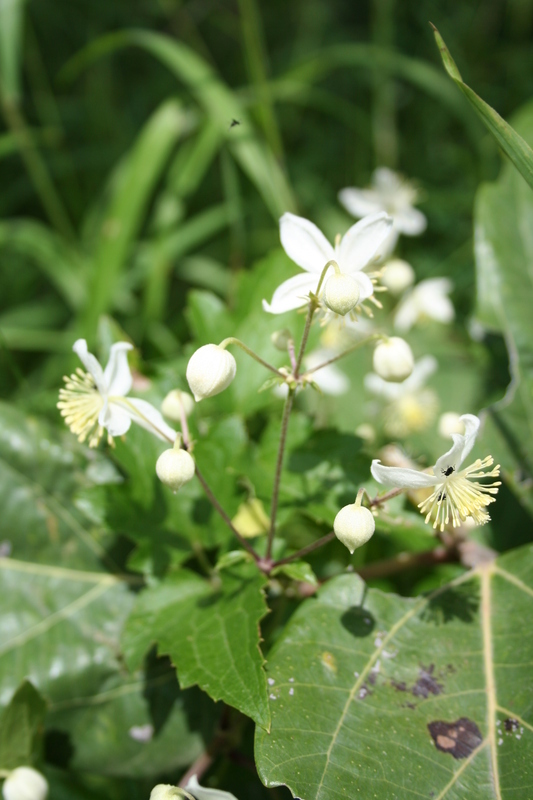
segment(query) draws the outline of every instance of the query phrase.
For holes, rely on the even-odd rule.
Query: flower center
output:
[[[64,377],[65,387],[60,389],[58,407],[71,431],[77,436],[79,442],[83,442],[88,438],[90,447],[96,447],[103,436],[103,428],[98,421],[99,414],[104,404],[104,399],[98,391],[93,377],[79,368],[69,377]]]
[[[484,524],[491,519],[485,508],[495,500],[493,495],[497,494],[501,482],[497,481],[483,485],[476,479],[480,478],[497,477],[501,473],[499,464],[489,472],[484,471],[495,462],[491,455],[482,460],[478,459],[472,465],[457,473],[450,467],[443,472],[443,481],[426,500],[419,504],[420,512],[426,514],[426,524],[434,514],[433,527],[443,531],[445,526],[451,521],[454,527],[458,527],[468,517],[472,517],[478,526]]]

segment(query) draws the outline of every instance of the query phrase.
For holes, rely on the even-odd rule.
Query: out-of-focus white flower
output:
[[[3,785],[2,792],[4,800],[45,800],[48,794],[48,783],[42,774],[31,767],[25,766],[21,766],[10,772]]]
[[[183,800],[187,797],[182,790],[175,786],[170,785],[158,784],[152,790],[150,796],[150,800]]]
[[[365,388],[374,394],[383,398],[388,402],[383,411],[385,431],[391,436],[401,438],[426,428],[434,421],[438,407],[438,398],[432,389],[424,388],[424,384],[437,368],[437,363],[434,357],[427,355],[415,363],[411,375],[404,381],[400,383],[393,383],[385,380],[375,373],[370,373],[365,376],[364,381]]]
[[[392,219],[383,212],[366,217],[351,227],[343,237],[333,247],[317,226],[308,220],[286,212],[280,219],[280,234],[281,242],[287,254],[304,272],[289,279],[280,285],[274,292],[271,303],[263,300],[263,310],[273,314],[280,314],[304,306],[309,300],[309,292],[316,293],[321,273],[329,261],[335,261],[342,273],[352,278],[357,284],[359,291],[359,303],[371,297],[375,291],[371,278],[362,271],[370,264],[380,246],[386,238],[392,227]],[[333,265],[330,269],[332,275],[334,270]]]
[[[187,380],[197,402],[203,399],[214,396],[227,388],[236,375],[236,363],[232,354],[218,345],[212,344],[207,344],[196,350],[189,360],[186,372]]]
[[[414,365],[414,358],[410,347],[406,341],[398,337],[391,337],[378,343],[374,350],[373,357],[373,366],[376,373],[382,378],[387,381],[398,382],[404,381],[411,373]]]
[[[427,224],[425,215],[413,206],[417,199],[418,192],[414,186],[402,176],[384,166],[375,170],[372,176],[370,188],[362,189],[353,187],[342,189],[339,193],[339,200],[349,213],[358,218],[381,211],[386,212],[393,220],[394,226],[387,240],[381,250],[382,257],[392,252],[400,233],[410,236],[420,235],[425,229]]]
[[[415,277],[415,273],[412,266],[406,261],[401,259],[392,259],[385,264],[380,279],[381,284],[387,288],[392,294],[396,295],[400,294],[407,289],[414,283]]]
[[[69,377],[64,378],[65,388],[60,389],[58,407],[68,426],[81,443],[88,438],[90,447],[96,447],[106,429],[109,444],[113,444],[113,437],[125,434],[133,421],[150,431],[163,440],[173,442],[177,433],[165,422],[161,414],[148,401],[126,397],[132,386],[132,378],[127,359],[127,352],[133,348],[130,343],[122,342],[112,345],[109,360],[104,370],[94,355],[88,352],[86,340],[80,339],[73,344],[73,349],[82,362],[87,372],[79,368]]]
[[[440,416],[438,424],[438,433],[444,438],[448,438],[456,433],[460,434],[464,434],[464,425],[459,414],[452,412],[446,412]]]
[[[191,414],[194,408],[194,400],[188,392],[176,389],[169,392],[164,399],[161,406],[161,410],[164,415],[173,421],[180,422],[183,414],[187,417]]]
[[[310,377],[323,393],[333,396],[339,396],[347,393],[350,388],[350,382],[347,376],[334,364],[330,364],[312,373]],[[338,355],[338,351],[322,348],[309,353],[304,360],[306,370],[312,369],[332,358]]]
[[[472,450],[480,425],[479,417],[465,413],[461,418],[464,424],[465,434],[452,434],[453,446],[449,451],[439,458],[429,473],[401,467],[388,467],[381,464],[379,460],[373,460],[371,468],[372,475],[379,483],[398,488],[417,488],[434,487],[434,491],[418,506],[424,515],[426,524],[434,515],[433,528],[440,527],[441,532],[450,521],[457,528],[467,517],[472,517],[477,524],[482,525],[491,519],[485,508],[494,501],[501,482],[497,481],[487,484],[481,484],[478,479],[499,476],[500,470],[499,464],[487,473],[486,469],[493,466],[494,460],[491,455],[482,460],[478,459],[471,465],[463,470],[459,469],[465,459]]]
[[[455,315],[454,307],[448,295],[453,290],[453,283],[447,278],[430,278],[420,282],[402,298],[396,310],[394,318],[394,327],[402,332],[407,331],[418,322],[429,318],[445,324],[452,322]]]

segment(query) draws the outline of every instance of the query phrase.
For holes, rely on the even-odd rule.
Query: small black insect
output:
[[[235,119],[232,119],[232,120],[229,127],[232,128],[236,126],[241,124],[239,120]]]
[[[437,502],[441,502],[445,500],[446,500],[446,493],[442,492],[437,496]]]
[[[447,477],[451,475],[454,471],[454,467],[452,466],[450,466],[445,469],[447,470],[442,470],[443,474]]]

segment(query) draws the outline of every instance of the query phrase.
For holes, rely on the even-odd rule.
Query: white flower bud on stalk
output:
[[[335,273],[328,278],[324,290],[324,300],[327,306],[334,312],[342,316],[353,310],[359,301],[360,295],[360,291],[359,286],[355,279],[349,275],[340,273]]]
[[[216,344],[208,344],[201,347],[192,355],[187,366],[186,377],[196,402],[215,395],[225,390],[234,378],[236,373],[236,362],[231,353]]]
[[[379,343],[374,350],[373,359],[373,367],[375,372],[382,378],[387,381],[396,382],[401,382],[407,378],[412,372],[414,365],[414,358],[410,347],[405,340],[398,337],[391,337]]]
[[[361,506],[362,492],[360,492],[355,502],[342,508],[335,517],[333,527],[336,537],[347,547],[351,554],[359,547],[366,543],[372,536],[375,530],[375,520],[370,510],[365,507]]]
[[[170,785],[158,784],[152,790],[150,796],[150,800],[183,800],[184,797],[190,797],[192,796],[175,786]]]
[[[2,792],[4,800],[45,800],[48,794],[48,783],[42,774],[31,767],[26,766],[22,766],[13,770],[8,776],[3,785]]]
[[[186,392],[176,389],[168,393],[162,402],[161,409],[162,413],[168,418],[178,422],[182,420],[182,410],[186,418],[193,412],[194,405],[194,399]]]
[[[384,286],[393,294],[399,294],[408,288],[414,283],[415,277],[415,273],[411,265],[407,262],[401,259],[392,259],[386,263],[380,282]]]
[[[159,457],[156,463],[156,472],[161,482],[170,488],[175,493],[180,489],[183,484],[189,481],[194,477],[195,471],[195,462],[191,455],[185,450],[180,447],[182,437],[178,435],[174,447],[163,452]]]

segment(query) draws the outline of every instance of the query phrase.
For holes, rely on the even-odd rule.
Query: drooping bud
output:
[[[194,407],[194,399],[186,392],[176,389],[168,393],[162,402],[161,409],[162,413],[168,418],[177,422],[181,421],[182,413],[188,418]]]
[[[22,766],[13,770],[8,776],[3,785],[2,791],[4,800],[45,800],[48,794],[48,783],[42,774],[31,767],[26,766]]]
[[[359,547],[366,543],[372,536],[375,530],[375,520],[370,510],[365,507],[361,506],[362,493],[359,493],[355,503],[343,507],[338,513],[335,518],[333,526],[334,532],[337,538],[347,547],[351,554]]]
[[[327,306],[334,312],[342,316],[353,310],[359,301],[360,291],[357,281],[349,275],[342,273],[335,273],[328,278],[324,290],[324,300]]]
[[[374,350],[373,359],[373,363],[374,371],[382,378],[387,381],[394,382],[401,382],[407,378],[412,372],[414,365],[414,358],[410,347],[405,340],[398,337],[391,337],[379,343]]]
[[[283,352],[286,352],[290,341],[294,338],[293,337],[289,329],[286,328],[281,330],[277,331],[271,334],[271,340],[275,348]]]
[[[150,800],[182,800],[191,798],[194,799],[189,793],[175,786],[170,785],[158,784],[152,790],[150,796]]]
[[[156,472],[160,480],[175,493],[180,489],[183,484],[189,481],[194,477],[195,471],[195,462],[191,455],[185,450],[180,447],[181,441],[181,437],[179,434],[173,448],[165,450],[159,457],[156,463]]]
[[[391,293],[396,295],[401,293],[414,283],[415,277],[415,273],[411,265],[407,262],[401,259],[392,259],[386,263],[383,273],[380,280],[381,284],[387,288]]]
[[[199,348],[192,356],[189,361],[186,372],[187,380],[196,401],[211,397],[223,391],[231,382],[234,378],[236,373],[236,363],[232,354],[218,345],[208,344]]]

